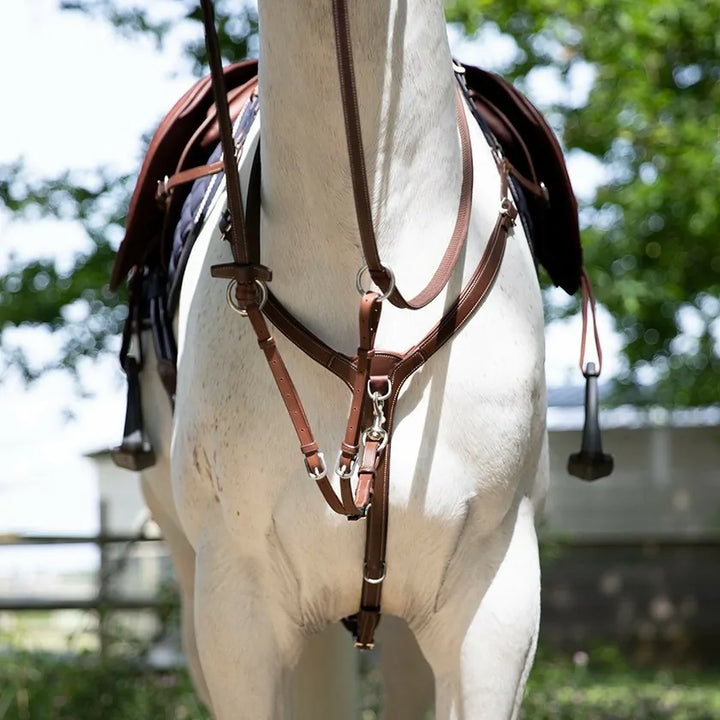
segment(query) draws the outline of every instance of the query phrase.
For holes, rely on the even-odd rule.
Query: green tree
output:
[[[472,36],[493,22],[515,41],[516,53],[505,74],[529,88],[542,73],[550,74],[561,88],[571,89],[580,69],[593,76],[588,97],[567,92],[546,108],[569,153],[584,153],[603,162],[604,176],[594,199],[581,207],[586,261],[598,294],[617,321],[627,361],[619,397],[668,405],[698,405],[720,401],[720,384],[715,380],[720,366],[720,250],[714,234],[719,220],[716,196],[720,183],[720,39],[715,18],[720,17],[720,0],[583,0],[455,0],[448,9],[448,18]],[[52,262],[38,262],[22,268],[16,263],[0,282],[0,329],[23,323],[47,324],[68,338],[60,362],[74,368],[79,356],[104,352],[123,317],[122,298],[108,293],[107,284],[114,246],[119,236],[132,178],[64,176],[34,183],[26,180],[20,163],[0,173],[0,202],[13,213],[30,218],[42,214],[81,220],[93,242],[93,251],[79,259],[71,274],[59,275]],[[184,49],[199,74],[206,67],[196,0],[175,1],[171,15],[113,0],[66,0],[61,7],[107,19],[122,33],[150,33],[161,49],[171,29],[184,22],[196,28]],[[230,62],[251,51],[257,21],[253,8],[226,1],[216,3],[224,56]],[[91,321],[68,322],[66,308],[84,299]],[[21,353],[11,359],[23,367]]]
[[[685,0],[514,0],[455,0],[447,16],[473,34],[486,22],[493,22],[514,38],[518,50],[509,74],[521,81],[541,68],[569,87],[579,66],[592,69],[595,80],[586,102],[576,106],[568,99],[549,108],[568,151],[582,151],[602,160],[606,173],[594,200],[581,209],[586,260],[600,298],[615,318],[623,338],[627,370],[620,379],[625,388],[646,386],[646,393],[630,393],[636,400],[673,405],[698,405],[720,401],[720,300],[720,244],[717,237],[720,220],[717,196],[720,185],[720,35],[717,30],[720,1],[706,0],[701,3]]]

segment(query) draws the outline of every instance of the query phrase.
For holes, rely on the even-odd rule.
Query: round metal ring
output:
[[[384,300],[395,290],[395,277],[393,271],[387,266],[383,265],[383,267],[390,279],[390,284],[386,292],[381,294],[379,297],[380,300]],[[365,295],[367,291],[363,287],[362,283],[363,275],[368,269],[368,265],[364,264],[359,270],[356,276],[356,287],[360,295]]]
[[[234,290],[237,285],[237,280],[233,279],[228,284],[226,292],[226,298],[231,309],[243,317],[247,317],[248,314],[246,310],[238,305],[234,292]],[[262,309],[266,303],[267,299],[267,287],[263,281],[256,279],[254,281],[259,290],[258,297],[258,308]]]

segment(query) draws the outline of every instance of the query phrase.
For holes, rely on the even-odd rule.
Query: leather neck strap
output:
[[[472,154],[467,120],[461,90],[456,88],[455,106],[462,153],[462,181],[460,199],[455,226],[445,253],[436,271],[427,286],[412,299],[406,299],[395,286],[391,275],[380,259],[375,236],[367,177],[353,63],[352,45],[346,0],[333,0],[333,15],[337,60],[346,133],[346,137],[358,226],[364,255],[370,276],[390,302],[400,308],[419,309],[433,301],[446,285],[456,265],[467,237],[472,203],[473,175]]]

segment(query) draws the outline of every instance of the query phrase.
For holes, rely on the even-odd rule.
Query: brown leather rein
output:
[[[447,286],[467,238],[472,204],[473,166],[469,132],[461,90],[456,92],[456,113],[461,146],[463,174],[456,224],[443,257],[428,285],[415,297],[407,300],[397,288],[391,271],[382,264],[377,250],[365,164],[353,66],[351,37],[345,0],[332,0],[338,66],[356,214],[366,265],[358,274],[357,285],[361,292],[358,351],[352,358],[334,350],[310,332],[285,309],[267,288],[273,272],[260,263],[260,160],[257,152],[251,173],[246,217],[237,169],[237,160],[211,0],[201,0],[223,156],[229,210],[226,237],[230,242],[234,262],[211,267],[212,276],[229,280],[228,299],[233,309],[249,319],[287,409],[298,439],[308,475],[315,481],[330,508],[349,519],[367,518],[365,555],[359,613],[344,621],[352,629],[358,649],[372,648],[375,629],[379,620],[386,553],[390,450],[396,400],[405,381],[464,325],[492,288],[504,255],[508,233],[518,214],[509,194],[508,165],[497,158],[501,179],[501,197],[497,220],[478,266],[456,300],[429,334],[404,354],[376,350],[374,346],[384,298],[400,308],[419,309],[431,302]],[[299,396],[268,327],[266,319],[310,357],[330,370],[352,389],[351,409],[335,472],[339,480],[340,494],[335,491]],[[363,291],[359,283],[365,269],[382,292]],[[357,473],[357,485],[353,493],[352,478]]]

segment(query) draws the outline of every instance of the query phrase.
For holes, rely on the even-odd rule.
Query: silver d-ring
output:
[[[231,309],[243,317],[247,317],[247,311],[238,304],[234,292],[234,290],[237,285],[237,279],[231,279],[227,286],[226,297],[228,303]],[[257,279],[253,280],[259,289],[257,306],[261,310],[267,302],[267,287],[263,281]]]
[[[383,560],[382,565],[382,575],[378,578],[372,578],[368,577],[367,572],[367,564],[364,564],[363,580],[369,584],[373,585],[382,583],[385,579],[386,575],[386,564]]]
[[[384,300],[395,290],[395,277],[393,271],[387,266],[383,265],[383,267],[390,279],[388,290],[379,296],[379,300]],[[367,291],[363,288],[362,281],[362,276],[368,269],[368,265],[366,264],[360,268],[356,276],[356,287],[360,295],[365,295]]]
[[[392,393],[392,384],[390,378],[385,378],[387,385],[387,389],[386,393],[381,395],[379,392],[373,392],[372,387],[372,380],[369,380],[367,384],[367,390],[368,394],[371,399],[380,401],[384,401],[388,399]]]

